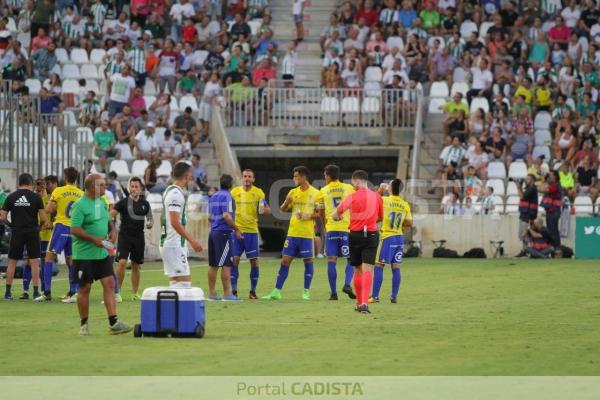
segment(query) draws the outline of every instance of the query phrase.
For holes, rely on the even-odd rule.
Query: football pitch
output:
[[[303,265],[297,260],[293,264],[280,302],[244,300],[241,304],[207,302],[207,333],[204,339],[133,338],[133,334],[114,336],[107,335],[107,320],[98,283],[92,290],[89,337],[78,337],[79,321],[75,304],[63,304],[58,301],[40,304],[29,301],[0,302],[0,375],[388,375],[598,375],[600,368],[598,337],[600,330],[600,262],[574,260],[464,260],[408,259],[402,267],[402,284],[398,304],[390,304],[391,271],[386,268],[380,303],[372,305],[372,315],[362,315],[353,311],[353,303],[345,295],[338,301],[330,301],[325,260],[316,261],[311,301],[302,301]],[[129,274],[123,292],[124,302],[118,305],[118,317],[131,324],[139,323],[140,303],[129,300]],[[263,259],[258,294],[265,295],[272,289],[279,264],[278,259]],[[166,281],[159,262],[144,265],[141,287],[165,285]],[[191,261],[194,285],[206,289],[206,263]],[[249,263],[243,261],[240,273],[240,294],[247,296]],[[66,291],[65,271],[63,266],[53,288],[55,298]],[[19,296],[22,282],[15,280],[13,294]],[[343,265],[338,264],[338,284],[343,275]]]

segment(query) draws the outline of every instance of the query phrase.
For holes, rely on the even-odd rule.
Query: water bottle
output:
[[[259,201],[258,212],[258,213],[262,215],[264,212],[265,205],[265,201],[266,200],[262,199]]]
[[[116,249],[115,244],[108,240],[103,240],[102,243],[105,249],[109,250],[108,251],[109,256],[115,256],[116,254]]]

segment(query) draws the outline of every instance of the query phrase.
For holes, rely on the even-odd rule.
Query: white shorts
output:
[[[202,101],[200,102],[199,111],[199,119],[203,121],[210,122],[211,118],[212,108],[212,106]]]
[[[187,247],[160,247],[160,254],[163,260],[164,270],[165,275],[169,277],[173,277],[190,276],[191,274],[189,264],[187,259],[188,255],[188,251]]]

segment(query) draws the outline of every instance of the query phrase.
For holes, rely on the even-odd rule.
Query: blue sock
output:
[[[119,294],[120,293],[120,289],[118,285],[118,279],[116,273],[113,273],[114,285],[115,289],[114,290],[115,294]]]
[[[44,263],[43,271],[44,269],[44,274],[43,278],[44,282],[45,293],[49,293],[51,292],[52,280],[54,264],[52,261],[49,261]]]
[[[308,262],[305,262],[304,283],[304,289],[310,289],[311,283],[313,278],[314,270],[314,266],[312,261]]]
[[[233,266],[231,270],[230,280],[231,284],[232,291],[237,291],[237,286],[239,275],[239,267],[237,266]]]
[[[289,266],[287,266],[281,265],[279,271],[276,282],[276,288],[280,290],[282,289],[285,282],[288,276],[289,270]]]
[[[382,267],[375,267],[374,269],[373,288],[372,293],[372,297],[377,298],[379,297],[379,293],[382,285],[383,279],[383,272],[384,268]]]
[[[45,269],[44,267],[45,263],[44,262],[40,262],[40,270],[39,274],[40,278],[40,283],[41,293],[44,293],[45,291],[45,284],[44,273]]]
[[[352,283],[353,278],[354,274],[354,267],[352,266],[348,263],[346,266],[345,271],[345,286],[350,286]]]
[[[336,265],[336,261],[328,261],[328,277],[330,289],[332,294],[337,294],[336,286],[337,276]]]
[[[30,284],[32,277],[32,271],[30,266],[26,265],[23,270],[22,281],[23,287],[24,292],[28,292]]]
[[[73,293],[77,293],[79,288],[75,274],[74,268],[73,268],[72,264],[67,264],[68,269],[69,273],[69,280],[70,284],[69,288],[69,292]]]
[[[254,292],[255,291],[258,283],[259,277],[259,267],[251,267],[250,270],[250,280],[251,286],[250,290]]]
[[[391,296],[392,298],[396,298],[398,294],[400,288],[401,280],[401,276],[400,269],[398,268],[393,268],[392,271],[392,292]]]

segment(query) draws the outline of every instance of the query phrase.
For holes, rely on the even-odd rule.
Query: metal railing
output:
[[[264,88],[239,87],[225,89],[225,98],[224,119],[226,127],[315,128],[325,127],[370,128],[400,128],[413,127],[415,123],[417,104],[417,94],[414,90],[391,89],[372,90],[358,89],[295,88]]]
[[[423,140],[423,128],[424,120],[423,122],[424,109],[426,102],[423,96],[419,96],[417,102],[413,145],[412,150],[411,160],[409,193],[414,196],[416,195],[417,183],[419,179],[420,156],[421,148],[421,143]]]
[[[14,162],[17,174],[27,172],[37,177],[41,177],[52,174],[61,176],[63,169],[69,166],[73,166],[80,170],[84,169],[86,160],[91,158],[92,152],[92,138],[89,130],[78,129],[78,125],[72,113],[60,113],[42,114],[40,104],[41,98],[24,94],[15,94],[10,81],[3,81],[0,87],[0,161]]]
[[[221,173],[225,173],[231,175],[240,185],[242,176],[241,170],[235,150],[231,148],[223,122],[223,118],[220,106],[215,104],[215,112],[213,112],[211,116],[210,127],[211,136],[219,162]]]

